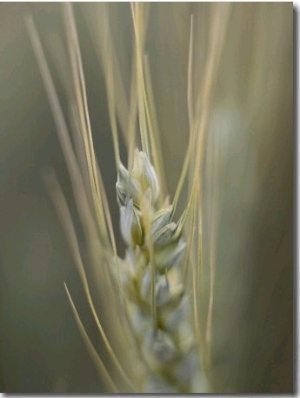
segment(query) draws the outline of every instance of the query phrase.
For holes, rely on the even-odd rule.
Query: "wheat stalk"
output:
[[[214,273],[212,264],[210,297],[206,325],[201,324],[199,316],[199,297],[201,292],[200,271],[202,264],[202,182],[199,178],[202,169],[210,107],[216,71],[222,47],[226,23],[220,27],[221,18],[226,22],[228,18],[228,6],[217,6],[212,19],[210,40],[211,48],[204,73],[204,85],[198,94],[194,105],[192,87],[193,39],[193,21],[191,25],[188,77],[188,115],[190,131],[188,147],[182,170],[172,204],[166,196],[167,191],[148,63],[144,53],[144,48],[148,10],[146,5],[135,3],[132,7],[135,41],[133,91],[128,120],[124,119],[125,112],[116,98],[114,78],[117,66],[109,32],[109,17],[104,4],[102,15],[103,40],[102,55],[115,154],[118,175],[116,187],[120,212],[120,226],[122,235],[127,245],[125,257],[121,259],[118,254],[111,216],[99,167],[96,159],[89,116],[83,69],[74,16],[70,4],[64,4],[66,29],[73,89],[69,93],[69,101],[79,155],[74,148],[38,35],[32,21],[28,21],[29,32],[48,94],[71,178],[76,201],[92,263],[95,269],[102,265],[105,277],[100,282],[99,291],[108,297],[115,315],[115,331],[120,327],[125,337],[125,344],[121,342],[123,335],[116,338],[122,347],[122,354],[117,348],[97,314],[72,223],[63,194],[56,180],[51,177],[50,189],[68,237],[75,263],[81,276],[88,301],[114,370],[114,378],[109,374],[108,367],[101,359],[87,334],[68,290],[67,293],[78,325],[89,350],[110,391],[165,392],[205,392],[207,388],[206,381],[209,377],[212,311]],[[128,167],[124,166],[120,158],[118,130],[118,121],[128,132],[123,132],[128,151]],[[178,201],[188,175],[189,189],[185,211],[177,222],[175,217]],[[123,351],[132,365],[125,368],[122,356]],[[134,129],[135,119],[139,120],[139,139]],[[133,149],[140,138],[141,150]],[[200,311],[206,313],[206,307]]]

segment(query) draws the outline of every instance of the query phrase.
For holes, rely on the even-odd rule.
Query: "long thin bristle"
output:
[[[94,305],[89,286],[88,281],[82,260],[77,239],[76,234],[66,200],[56,179],[54,174],[48,174],[45,180],[46,184],[48,185],[50,194],[55,205],[67,237],[69,242],[70,247],[74,262],[81,278],[86,296],[95,321],[108,351],[113,362],[122,376],[126,381],[132,390],[135,391],[135,388],[133,384],[129,379],[119,361],[110,343],[98,316]]]
[[[119,393],[118,389],[107,370],[104,364],[96,350],[89,337],[84,327],[80,318],[77,310],[70,294],[66,284],[64,284],[65,289],[77,324],[90,353],[99,372],[103,377],[108,387],[112,393]]]

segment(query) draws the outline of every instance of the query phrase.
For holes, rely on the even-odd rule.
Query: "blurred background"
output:
[[[217,215],[215,247],[216,259],[216,294],[213,322],[213,391],[221,393],[292,392],[293,388],[293,21],[292,3],[233,3],[216,83],[209,127],[209,137],[206,158],[206,183],[204,213],[209,214],[213,205]],[[66,282],[89,334],[101,352],[101,343],[93,321],[58,218],[40,174],[49,167],[56,171],[81,235],[69,180],[48,101],[23,20],[25,14],[32,13],[42,40],[63,106],[67,106],[65,95],[56,67],[59,60],[59,46],[55,57],[53,50],[65,37],[61,5],[57,3],[1,3],[0,8],[0,314],[0,390],[9,393],[101,393],[104,388],[86,349],[74,320],[63,287]],[[146,46],[149,61],[170,195],[174,194],[187,143],[188,129],[186,89],[190,23],[190,14],[194,15],[195,37],[194,64],[194,91],[199,90],[207,53],[211,5],[203,3],[152,3],[150,7]],[[78,4],[74,5],[82,54],[96,151],[107,191],[116,232],[118,228],[118,211],[115,196],[115,170],[104,80],[98,50],[101,43],[97,21],[101,16],[102,4]],[[125,91],[129,91],[132,56],[133,30],[129,3],[109,3],[111,37],[116,50],[125,86]],[[212,185],[216,193],[212,203]],[[184,207],[184,196],[180,205]]]

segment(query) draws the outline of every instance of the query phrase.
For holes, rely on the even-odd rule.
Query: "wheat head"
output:
[[[145,390],[149,392],[190,392],[192,379],[196,369],[195,342],[190,322],[191,304],[183,284],[182,267],[186,245],[182,235],[182,223],[173,221],[173,206],[158,206],[159,186],[157,175],[146,154],[136,149],[131,173],[120,162],[116,187],[120,209],[120,224],[122,235],[127,245],[125,259],[120,262],[121,280],[130,311],[130,320],[132,331],[136,336],[142,349],[142,354],[145,361],[152,373],[147,377]]]
[[[214,289],[214,275],[212,266],[208,308],[198,309],[201,286],[202,246],[202,199],[203,183],[201,177],[212,94],[229,12],[229,6],[219,5],[213,8],[210,39],[211,47],[204,71],[203,86],[194,102],[192,90],[193,38],[193,17],[191,23],[188,80],[189,137],[187,150],[175,194],[171,204],[167,196],[161,146],[155,116],[149,67],[144,55],[146,17],[148,13],[147,6],[137,3],[131,6],[135,38],[133,90],[126,122],[122,117],[127,112],[121,112],[116,100],[115,76],[119,76],[109,33],[109,17],[103,4],[101,25],[103,42],[101,57],[104,71],[117,172],[116,190],[120,211],[120,227],[123,238],[127,246],[124,258],[119,258],[113,225],[100,169],[96,159],[90,122],[83,69],[75,21],[71,5],[66,3],[64,9],[69,60],[71,75],[69,98],[75,141],[75,146],[72,141],[37,31],[32,20],[28,20],[28,29],[44,81],[69,171],[78,211],[82,224],[91,261],[96,272],[101,267],[101,279],[98,287],[99,294],[111,304],[114,321],[106,328],[97,313],[89,285],[91,279],[86,272],[72,221],[65,198],[54,176],[50,177],[50,190],[66,231],[74,260],[82,280],[87,299],[109,357],[109,364],[104,362],[87,333],[74,304],[70,292],[66,289],[76,321],[94,361],[110,392],[204,392],[208,390],[212,316]],[[127,146],[128,167],[124,166],[120,159],[118,123],[126,127],[122,130]],[[185,182],[188,186],[188,193],[184,212],[176,222],[177,205]],[[205,323],[198,317],[201,310],[205,315]],[[139,134],[134,128],[137,119]],[[136,372],[140,364],[143,371]]]

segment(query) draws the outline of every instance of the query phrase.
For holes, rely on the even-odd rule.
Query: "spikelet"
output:
[[[159,191],[158,179],[154,169],[145,153],[136,149],[135,152],[133,168],[131,173],[120,163],[116,187],[120,210],[120,227],[123,238],[127,245],[125,260],[120,262],[121,266],[120,270],[124,291],[130,311],[130,320],[132,329],[142,348],[142,355],[151,373],[144,389],[149,392],[191,392],[191,379],[196,369],[195,356],[193,352],[194,341],[192,328],[189,322],[189,301],[182,282],[181,268],[186,246],[182,236],[182,227],[172,220],[172,206],[158,209],[157,202]]]

